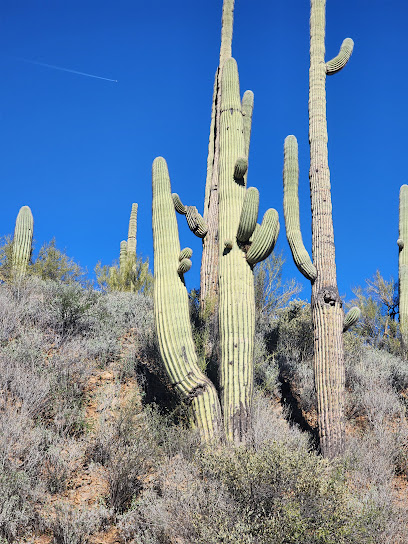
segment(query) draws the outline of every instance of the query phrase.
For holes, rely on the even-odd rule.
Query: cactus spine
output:
[[[13,242],[12,265],[14,273],[17,277],[22,277],[25,275],[31,257],[32,249],[33,227],[33,216],[31,210],[27,205],[20,208],[16,221]]]
[[[399,201],[399,237],[398,241],[399,253],[399,319],[401,338],[404,349],[407,349],[408,345],[408,185],[402,185],[400,190]]]
[[[321,450],[324,456],[331,458],[341,453],[344,448],[345,422],[344,415],[344,368],[343,329],[346,325],[341,300],[338,292],[336,276],[335,253],[330,186],[330,174],[328,164],[326,106],[326,91],[325,87],[326,75],[334,74],[344,67],[352,52],[353,42],[349,39],[345,40],[338,56],[325,64],[325,0],[311,0],[310,35],[309,105],[310,181],[312,217],[312,242],[313,264],[303,245],[299,222],[299,206],[297,192],[297,148],[296,139],[292,136],[287,138],[285,144],[284,189],[284,210],[288,241],[297,267],[312,283],[312,310],[314,333],[314,371],[318,405],[318,420]]]
[[[221,433],[221,411],[216,390],[212,383],[199,369],[192,334],[189,318],[188,297],[182,276],[191,263],[186,257],[179,260],[181,255],[175,211],[170,189],[170,181],[166,161],[159,157],[154,160],[152,173],[153,181],[153,232],[155,261],[154,262],[154,304],[155,320],[160,349],[166,369],[173,384],[185,402],[191,405],[194,422],[204,439],[208,440]]]

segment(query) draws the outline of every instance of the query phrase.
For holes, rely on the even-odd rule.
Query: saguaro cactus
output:
[[[225,61],[222,71],[218,173],[219,215],[219,296],[218,317],[221,354],[221,402],[226,436],[230,441],[240,442],[249,430],[253,384],[253,357],[255,318],[253,267],[272,252],[279,230],[278,214],[273,208],[266,212],[261,225],[257,227],[259,196],[256,188],[246,189],[247,155],[249,140],[250,124],[246,123],[240,96],[237,65],[232,57]],[[155,277],[155,305],[156,325],[162,356],[171,379],[185,398],[190,399],[192,385],[182,390],[183,375],[196,376],[198,371],[195,367],[188,372],[187,362],[194,366],[196,362],[196,356],[190,348],[188,359],[183,353],[190,337],[187,309],[179,308],[186,295],[185,287],[178,277],[191,267],[190,251],[180,249],[174,216],[174,210],[186,216],[189,227],[197,236],[206,237],[207,225],[194,206],[185,206],[176,192],[172,196],[172,214],[168,208],[170,184],[164,159],[158,158],[153,165],[153,228],[155,259],[154,271]],[[194,416],[203,429],[204,437],[211,433],[201,408],[200,416]],[[169,355],[170,325],[178,328],[175,336],[173,353]],[[206,377],[201,375],[196,381],[205,383],[205,391],[216,391]],[[214,408],[210,420],[214,420],[219,410]],[[181,316],[179,326],[175,321],[175,316]],[[189,211],[194,215],[194,220],[189,220]],[[174,371],[183,365],[184,371]],[[168,296],[163,303],[163,292]],[[215,406],[213,396],[210,405]]]
[[[256,227],[259,197],[257,190],[253,188],[246,190],[244,177],[246,173],[246,144],[244,134],[244,125],[239,88],[238,70],[234,58],[225,60],[222,72],[221,91],[219,178],[219,237],[220,241],[219,260],[219,324],[221,351],[221,389],[226,435],[231,440],[239,441],[249,429],[251,403],[253,386],[253,358],[255,315],[254,283],[252,269],[253,265],[262,260],[272,251],[279,229],[278,216],[275,210],[266,212],[265,217],[272,215],[272,228],[265,228],[264,221],[251,243],[249,241]],[[227,249],[223,249],[227,241],[232,241],[232,246]],[[259,252],[253,251],[259,245]]]
[[[170,180],[165,160],[159,156],[153,163],[153,206],[154,270],[154,306],[155,320],[160,349],[165,366],[172,383],[186,403],[191,404],[194,422],[206,441],[221,433],[221,411],[218,397],[214,386],[198,367],[198,360],[194,345],[189,317],[188,298],[183,276],[189,267],[187,254],[191,256],[191,251],[180,251],[179,237],[174,205],[170,189]]]
[[[133,202],[130,216],[127,241],[123,239],[120,244],[119,265],[119,270],[112,266],[109,272],[110,284],[113,289],[117,289],[134,292],[136,291],[136,265],[137,261],[136,256],[136,246],[137,218],[138,204]]]
[[[200,287],[200,298],[202,310],[208,305],[216,309],[218,300],[219,229],[219,172],[220,138],[221,92],[222,69],[226,60],[231,58],[233,25],[234,0],[223,0],[221,40],[219,64],[215,77],[212,106],[210,132],[207,162],[207,171],[204,206],[204,220],[208,226],[208,234],[203,240],[203,246]],[[253,105],[253,96],[251,92],[245,99],[247,125],[249,122],[249,133],[252,116],[251,99]]]
[[[25,275],[31,257],[32,249],[33,227],[33,216],[31,210],[27,205],[20,208],[16,221],[13,241],[12,262],[12,266],[14,273],[17,277],[21,277]]]
[[[330,175],[328,163],[326,107],[326,92],[325,87],[326,75],[337,73],[349,60],[353,47],[353,41],[348,38],[343,42],[339,54],[332,60],[325,64],[325,0],[311,0],[310,35],[309,105],[310,179],[312,217],[312,243],[313,263],[303,245],[299,220],[297,144],[295,136],[288,136],[285,141],[284,182],[284,211],[287,236],[295,263],[302,274],[312,282],[312,310],[314,334],[314,371],[318,405],[318,420],[321,450],[324,456],[332,458],[343,450],[345,429],[344,410],[344,369],[343,328],[348,328],[351,322],[355,322],[355,315],[349,315],[345,322],[342,305],[337,286],[330,186]]]
[[[402,342],[404,349],[408,349],[408,185],[403,185],[401,186],[399,198],[399,238],[397,242],[399,249],[399,322]]]
[[[131,260],[132,264],[136,264],[136,247],[137,239],[136,241],[137,225],[137,220],[138,204],[133,202],[132,206],[131,213],[129,221],[128,233],[127,248],[127,256],[129,260]]]

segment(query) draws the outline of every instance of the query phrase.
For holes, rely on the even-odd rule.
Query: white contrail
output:
[[[17,60],[25,62],[32,64],[41,66],[58,70],[76,74],[107,81],[114,82],[118,82],[118,80],[108,78],[79,71],[62,67],[41,62],[27,59],[23,58],[15,57]]]

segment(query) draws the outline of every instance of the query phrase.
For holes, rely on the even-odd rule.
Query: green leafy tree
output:
[[[276,254],[272,253],[266,260],[258,264],[254,272],[255,294],[255,305],[257,316],[263,315],[272,316],[287,306],[290,300],[302,290],[302,286],[294,278],[284,282],[282,279],[282,271],[285,260],[282,252]]]
[[[398,339],[399,333],[399,327],[396,318],[398,314],[398,293],[397,284],[392,278],[388,281],[383,278],[378,269],[372,279],[368,279],[364,288],[360,286],[356,287],[353,291],[355,298],[346,305],[360,307],[362,317],[355,327],[355,332],[364,339],[365,342],[373,347],[385,349],[393,353],[400,353],[400,343]]]
[[[39,277],[44,280],[62,281],[65,282],[84,281],[85,271],[74,260],[67,256],[65,252],[57,248],[55,238],[50,241],[45,243],[41,246],[35,259],[30,261],[27,266],[26,275]],[[13,239],[10,235],[3,237],[0,247],[0,281],[11,281],[12,277],[13,259]]]
[[[153,286],[153,276],[149,269],[149,259],[144,260],[139,256],[134,265],[130,260],[126,260],[120,268],[116,263],[110,266],[101,264],[99,261],[95,268],[95,272],[98,285],[103,289],[110,291],[141,292],[147,295],[152,294]]]

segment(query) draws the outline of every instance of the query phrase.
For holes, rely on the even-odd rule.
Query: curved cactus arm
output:
[[[180,262],[177,270],[180,275],[184,274],[190,270],[192,265],[192,261],[188,258],[183,258]]]
[[[261,226],[257,230],[250,248],[247,253],[246,258],[247,262],[252,266],[261,261],[266,259],[272,252],[276,243],[279,233],[280,228],[278,212],[274,209],[271,208],[266,211],[263,218]]]
[[[187,247],[180,251],[179,259],[180,263],[183,259],[190,259],[193,253],[192,249]]]
[[[240,157],[236,160],[234,168],[234,179],[239,180],[239,181],[244,180],[244,178],[247,172],[248,166],[248,161],[246,157]]]
[[[156,328],[161,355],[167,372],[171,381],[185,402],[191,405],[193,420],[204,440],[210,440],[221,433],[221,411],[218,397],[214,385],[199,369],[197,356],[194,345],[190,323],[187,291],[178,273],[180,249],[176,216],[170,190],[170,181],[166,161],[159,156],[153,163],[153,207],[154,273],[154,311]]]
[[[354,43],[351,38],[346,38],[342,43],[338,55],[326,63],[326,74],[331,75],[335,74],[341,70],[347,63],[350,58],[353,51]]]
[[[353,325],[358,322],[361,316],[361,312],[360,308],[356,307],[352,307],[345,316],[343,328],[343,332],[347,331]]]
[[[243,123],[244,136],[245,148],[245,154],[248,159],[249,154],[250,140],[252,124],[252,119],[254,103],[254,95],[252,91],[248,90],[243,95],[241,107],[242,107]]]
[[[172,196],[173,201],[175,209],[178,213],[182,215],[186,215],[187,211],[187,207],[183,205],[179,196],[177,193],[173,193]]]
[[[207,233],[208,229],[207,225],[195,206],[186,206],[186,215],[187,223],[190,229],[194,234],[200,238],[204,238]]]
[[[137,224],[137,220],[138,204],[133,202],[129,222],[128,232],[127,249],[127,258],[131,260],[132,264],[136,262],[136,242]]]
[[[13,242],[12,264],[15,273],[21,277],[25,275],[31,257],[32,249],[33,227],[33,216],[31,210],[27,205],[20,208],[16,221]]]
[[[259,192],[255,187],[251,187],[246,192],[242,209],[237,234],[237,240],[242,243],[247,242],[252,235],[256,227],[258,214],[259,202]]]
[[[298,159],[298,145],[295,136],[291,135],[285,139],[284,148],[284,167],[283,174],[284,196],[284,214],[287,238],[293,257],[295,263],[298,269],[305,277],[311,281],[315,280],[317,276],[317,272],[303,243],[300,227],[298,187],[299,174]]]
[[[125,269],[126,265],[127,255],[127,241],[123,240],[120,244],[119,266],[120,272],[123,273]]]

